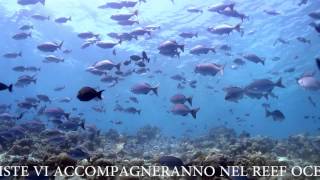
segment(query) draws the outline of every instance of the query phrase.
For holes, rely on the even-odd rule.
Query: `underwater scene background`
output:
[[[250,160],[264,164],[279,162],[279,156],[282,163],[308,162],[318,162],[320,113],[318,105],[320,87],[319,66],[320,1],[295,0],[289,1],[261,1],[239,0],[235,1],[195,0],[175,0],[115,1],[97,0],[93,1],[75,0],[24,0],[12,1],[0,0],[1,53],[0,72],[1,90],[0,94],[1,114],[0,123],[1,151],[5,154],[2,162],[14,162],[12,155],[33,157],[41,159],[48,154],[59,156],[62,151],[78,160],[101,153],[110,159],[122,160],[136,158],[153,160],[162,155],[175,155],[187,162],[196,162],[206,160],[241,161],[240,155]],[[91,101],[83,101],[79,94],[83,87],[93,88],[83,93]],[[97,93],[103,89],[101,100]],[[227,153],[229,160],[222,159]],[[12,83],[12,92],[8,91]]]

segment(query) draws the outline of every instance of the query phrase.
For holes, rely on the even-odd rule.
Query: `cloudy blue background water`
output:
[[[1,31],[0,36],[1,54],[14,51],[22,51],[24,57],[15,59],[0,58],[0,81],[8,84],[16,81],[19,76],[23,74],[12,71],[12,67],[19,65],[32,65],[41,67],[41,71],[37,73],[37,84],[22,88],[15,88],[13,93],[1,92],[0,97],[1,103],[13,104],[27,96],[34,96],[40,93],[48,94],[51,98],[72,97],[72,102],[68,104],[54,102],[51,106],[59,106],[70,112],[73,107],[77,107],[80,112],[84,112],[87,122],[95,124],[102,130],[116,128],[123,132],[130,133],[147,124],[159,126],[167,135],[183,135],[187,129],[193,129],[187,135],[198,136],[206,132],[210,127],[222,125],[235,128],[239,132],[245,130],[251,133],[277,137],[285,137],[292,134],[307,132],[316,133],[319,126],[319,120],[303,119],[307,115],[320,117],[320,110],[310,105],[307,97],[311,96],[317,103],[320,99],[319,92],[306,91],[297,85],[296,80],[303,72],[316,70],[313,59],[319,54],[320,38],[318,33],[308,24],[313,21],[307,14],[320,8],[320,2],[316,0],[310,1],[307,5],[298,6],[299,1],[295,0],[288,1],[284,0],[260,1],[236,0],[236,9],[249,16],[249,20],[245,20],[242,25],[245,33],[243,37],[235,32],[227,36],[214,35],[207,32],[207,27],[224,23],[235,24],[242,22],[238,19],[228,17],[207,11],[208,6],[221,1],[207,0],[176,0],[174,4],[168,0],[159,1],[149,0],[136,6],[136,8],[117,10],[96,8],[106,2],[105,0],[88,1],[84,0],[47,0],[45,5],[20,6],[15,1],[0,0],[0,23]],[[152,72],[161,68],[164,74],[154,74],[154,78],[147,78],[151,73],[144,75],[133,74],[112,88],[101,82],[99,78],[84,70],[98,60],[110,59],[116,62],[121,62],[128,59],[130,55],[139,53],[144,50],[151,58],[151,63],[148,65]],[[95,46],[83,50],[79,47],[84,42],[76,36],[78,32],[91,31],[101,34],[103,40],[111,40],[106,34],[112,32],[128,32],[138,27],[143,27],[147,25],[160,25],[162,29],[152,32],[151,38],[147,37],[116,45],[117,56],[113,56],[111,50],[101,49]],[[274,81],[282,77],[285,89],[276,88],[274,92],[279,98],[255,100],[246,98],[237,103],[228,102],[224,100],[223,88],[232,85],[236,85],[242,87],[256,79],[263,78],[270,78]],[[123,102],[133,95],[129,90],[134,83],[145,81],[153,85],[160,84],[158,97],[152,95],[138,96],[140,103],[134,106],[142,110],[141,116],[126,114],[113,111],[116,99],[125,106],[130,106]],[[201,107],[196,120],[189,116],[183,117],[175,116],[168,112],[172,105],[169,101],[170,97],[178,92],[193,96],[195,107]],[[58,64],[45,64],[41,62],[46,54],[39,51],[36,46],[43,42],[64,40],[64,48],[72,49],[72,54],[65,55],[60,51],[53,54],[65,56],[65,62]],[[186,44],[185,50],[180,59],[166,57],[158,54],[157,48],[160,43],[169,39],[173,39],[182,44]],[[214,62],[227,65],[223,76],[207,77],[194,74],[194,66],[200,62]],[[106,89],[103,102],[94,101],[87,103],[80,102],[75,98],[78,90],[85,85]],[[195,56],[188,53],[191,47],[201,44],[214,47],[223,44],[231,45],[233,56],[225,56],[222,50],[215,54]],[[111,14],[131,12],[137,8],[139,12],[138,19],[140,23],[131,27],[121,26],[110,19]],[[266,58],[266,65],[249,63],[235,70],[231,68],[233,59],[244,53],[253,53]],[[187,79],[198,81],[197,88],[176,89],[177,82],[169,78],[176,73],[184,73]],[[266,118],[261,103],[271,103],[271,109],[279,109],[285,114],[286,118],[284,122],[275,122],[270,118]],[[19,27],[25,24],[33,24],[32,38],[21,41],[16,41],[11,38],[15,33],[19,32]],[[193,39],[183,39],[178,35],[184,31],[198,32],[200,37]],[[71,15],[72,21],[62,25],[53,22],[54,18]],[[50,16],[50,21],[35,21],[29,16],[37,13]],[[107,112],[103,114],[92,111],[91,106],[100,104],[105,105]],[[188,13],[186,9],[192,6],[199,7],[204,10],[204,14],[196,14]],[[282,13],[278,16],[271,16],[264,13],[264,9],[274,9]],[[311,45],[301,43],[296,40],[297,35],[312,40]],[[279,44],[273,46],[275,40],[280,37],[291,42],[287,45]],[[54,87],[66,84],[66,90],[59,92],[53,91]],[[125,123],[120,126],[111,124],[109,120],[120,120]],[[297,71],[292,73],[284,73],[284,69],[295,67]],[[235,120],[238,116],[246,120],[239,123]],[[29,113],[25,120],[34,118],[33,114]],[[208,85],[212,86],[219,92],[206,88]],[[271,61],[275,57],[280,57],[280,61]],[[250,113],[251,117],[244,117],[245,113]],[[230,114],[230,108],[234,113]]]

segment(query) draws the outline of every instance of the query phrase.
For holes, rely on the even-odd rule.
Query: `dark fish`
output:
[[[233,60],[234,63],[240,66],[244,65],[247,63],[240,58],[237,58]]]
[[[138,28],[133,30],[129,33],[129,34],[134,37],[143,36],[146,34],[149,34],[147,35],[151,36],[151,31],[143,28]]]
[[[136,10],[132,13],[122,14],[115,14],[110,17],[112,20],[118,21],[122,21],[127,20],[134,16],[138,16],[138,10]]]
[[[224,66],[213,63],[204,63],[196,65],[194,72],[197,73],[201,74],[202,75],[206,75],[204,76],[208,75],[215,76],[219,71],[223,76],[224,70]]]
[[[198,37],[198,33],[187,32],[183,32],[179,34],[179,36],[185,38],[189,38]]]
[[[31,84],[32,83],[36,84],[37,78],[36,80],[36,75],[31,76],[27,75],[23,75],[19,77],[15,85],[15,86],[20,87],[24,87]]]
[[[77,147],[76,148],[70,149],[68,153],[67,154],[72,158],[78,160],[88,159],[90,156],[88,152],[86,152],[88,151],[83,149],[85,148]]]
[[[265,58],[261,58],[254,54],[246,54],[242,56],[249,61],[256,63],[261,63],[263,66],[265,63]]]
[[[308,99],[310,103],[313,107],[316,107],[317,106],[315,102],[314,101],[311,96],[308,96]]]
[[[203,54],[208,54],[209,52],[210,51],[214,53],[216,52],[214,48],[208,47],[206,47],[202,45],[198,45],[194,46],[192,49],[191,47],[190,54],[198,55]]]
[[[147,94],[151,91],[153,91],[155,95],[158,95],[158,88],[159,88],[158,86],[152,87],[150,84],[146,83],[140,83],[135,85],[131,88],[131,92],[135,94]]]
[[[159,164],[162,166],[166,166],[170,169],[178,168],[179,170],[183,165],[184,167],[184,164],[182,160],[176,157],[172,156],[163,156],[159,158]]]
[[[103,9],[109,8],[116,9],[122,9],[124,7],[121,2],[108,2],[108,3],[98,6],[98,8]]]
[[[267,93],[271,93],[274,87],[277,87],[284,88],[286,87],[282,84],[282,80],[280,77],[277,82],[272,82],[271,80],[267,79],[259,79],[254,81],[247,86],[246,87],[245,89],[246,93],[249,92],[254,92]]]
[[[134,61],[138,61],[142,59],[143,58],[138,55],[132,55],[131,54],[130,59]]]
[[[320,58],[316,58],[316,64],[318,69],[320,70]]]
[[[93,32],[87,31],[88,32],[83,32],[78,34],[78,37],[84,39],[88,39],[96,37],[97,39],[99,36],[99,34],[94,34]]]
[[[193,98],[192,96],[188,97],[184,96],[186,95],[181,94],[177,94],[173,96],[170,98],[170,101],[175,104],[185,104],[183,103],[188,102],[192,107],[192,98]]]
[[[27,33],[23,32],[19,33],[18,33],[11,37],[16,40],[23,40],[29,38],[27,37],[31,37],[31,32]]]
[[[227,51],[231,51],[231,47],[229,45],[225,44],[221,45],[218,47],[222,50]]]
[[[302,0],[297,4],[300,6],[308,3],[308,0]]]
[[[121,21],[116,22],[120,25],[125,26],[130,26],[136,23],[137,24],[139,24],[139,21],[135,20],[131,20],[130,19]]]
[[[311,44],[311,40],[309,40],[303,37],[297,37],[296,39],[301,42],[304,43]]]
[[[17,104],[18,106],[19,107],[24,109],[28,109],[28,110],[32,108],[37,109],[38,105],[37,104],[33,104],[29,102],[24,101],[26,102],[21,102]]]
[[[40,101],[47,102],[51,103],[51,102],[50,98],[46,95],[42,94],[38,94],[37,97]]]
[[[34,28],[33,25],[27,25],[29,24],[25,25],[24,25],[19,28],[19,29],[24,31],[25,30],[29,30]]]
[[[228,8],[223,9],[225,10],[219,11],[217,12],[220,14],[222,14],[226,16],[231,17],[240,18],[242,22],[243,21],[245,20],[243,19],[248,19],[248,16],[242,13],[241,13],[234,9]]]
[[[145,51],[143,51],[142,54],[142,59],[148,61],[146,62],[150,62],[150,59]]]
[[[53,52],[57,50],[57,49],[61,49],[62,45],[63,45],[63,41],[61,42],[58,44],[59,43],[50,42],[46,42],[37,46],[37,47],[40,51],[47,52]]]
[[[290,67],[292,68],[288,68],[284,70],[284,72],[289,73],[291,73],[295,71],[295,67]]]
[[[164,52],[172,51],[176,51],[178,48],[181,49],[182,52],[184,52],[184,45],[179,45],[176,41],[170,40],[162,42],[158,48],[159,51],[166,51]]]
[[[170,78],[177,81],[186,81],[186,79],[183,75],[177,74],[170,77]]]
[[[23,5],[31,5],[35,4],[40,3],[43,5],[45,5],[45,0],[18,0],[18,2],[17,0],[18,4]]]
[[[67,49],[63,50],[64,55],[65,54],[68,54],[72,52],[72,50],[70,49]]]
[[[137,114],[136,113],[140,115],[141,114],[141,110],[139,110],[133,107],[128,107],[130,108],[126,108],[122,111],[133,114]]]
[[[67,21],[71,21],[71,16],[67,17],[62,17],[55,19],[55,22],[58,23],[63,24],[61,23],[66,23]]]
[[[290,44],[290,42],[289,41],[282,38],[277,38],[273,45],[275,46],[279,41],[281,44]]]
[[[133,97],[129,97],[130,101],[131,101],[138,104],[139,102],[137,98],[132,96]]]
[[[65,112],[63,109],[59,108],[47,108],[44,110],[44,114],[49,117],[51,118],[60,119],[63,117],[66,117],[64,118],[69,119],[70,114]]]
[[[318,10],[319,11],[315,11],[308,14],[311,18],[318,20],[320,19],[320,11]]]
[[[46,20],[50,20],[50,16],[46,16],[38,14],[35,14],[31,16],[33,19],[42,21]]]
[[[81,101],[89,101],[95,98],[97,98],[101,100],[102,100],[102,92],[105,90],[97,91],[94,89],[90,87],[84,87],[80,89],[78,93],[77,98]]]
[[[262,11],[269,15],[276,16],[282,14],[278,11],[270,9],[272,10],[265,9],[267,10]]]
[[[193,13],[203,13],[203,10],[199,8],[193,7],[191,7],[187,9],[188,12]]]
[[[55,88],[54,87],[54,91],[61,91],[66,88],[64,87],[66,86],[59,86]]]
[[[18,57],[22,57],[22,52],[10,52],[5,54],[4,53],[3,57],[13,59]]]
[[[127,60],[122,63],[126,66],[127,66],[131,64],[131,60]]]
[[[183,104],[175,104],[173,108],[171,110],[172,113],[176,115],[185,116],[186,116],[190,113],[195,120],[196,118],[197,112],[201,109],[199,108],[191,109],[187,106]]]
[[[272,116],[270,117],[272,117],[274,121],[283,121],[285,118],[284,114],[279,110],[270,111],[266,109],[266,117]]]
[[[0,91],[7,90],[10,92],[12,92],[13,85],[11,83],[9,86],[0,82]]]
[[[236,87],[227,87],[229,88],[224,88],[224,90],[227,94],[225,96],[225,100],[233,102],[237,102],[236,103],[241,99],[242,99],[244,94],[244,90],[242,88]]]

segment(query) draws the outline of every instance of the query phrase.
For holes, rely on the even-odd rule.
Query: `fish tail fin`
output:
[[[121,38],[118,42],[118,44],[121,44],[122,43],[122,39]]]
[[[49,17],[48,15],[47,20],[50,20],[50,16]]]
[[[229,8],[232,10],[234,10],[235,3],[233,3],[229,5]]]
[[[22,57],[22,52],[21,50],[18,54],[18,56]]]
[[[140,24],[138,20],[136,21],[135,22],[135,23]]]
[[[45,0],[40,0],[40,3],[43,5],[45,5]]]
[[[112,52],[112,53],[115,57],[117,54],[115,48]]]
[[[32,108],[37,109],[38,108],[38,104],[36,104],[32,106],[34,107]]]
[[[220,73],[223,77],[224,74],[224,71],[226,64],[224,65],[220,68]]]
[[[263,95],[267,101],[269,98],[268,94],[267,93]]]
[[[154,94],[158,96],[158,91],[159,85],[156,86],[151,89],[154,93]]]
[[[61,42],[58,47],[60,50],[62,46],[64,42],[65,41],[61,41]]]
[[[196,119],[197,112],[201,109],[199,108],[195,108],[197,109],[192,109],[191,112],[190,112],[193,118]]]
[[[12,92],[13,85],[11,83],[8,87],[9,92]]]
[[[276,86],[281,88],[285,88],[285,87],[282,83],[282,78],[279,78],[277,82],[275,84]]]
[[[138,10],[135,10],[134,13],[134,15],[138,16],[139,13]]]
[[[17,117],[17,121],[18,120],[22,119],[25,112],[23,112]]]
[[[234,28],[237,32],[241,32],[241,23],[237,24]]]
[[[30,37],[32,37],[32,32],[31,32],[27,35]]]
[[[320,58],[317,58],[316,61],[317,66],[320,71]]]
[[[184,45],[180,45],[179,48],[180,48],[183,53],[184,51]]]
[[[216,53],[215,48],[211,48],[211,50],[210,48],[211,52]]]
[[[72,21],[72,19],[70,15],[68,19],[70,21]]]
[[[151,35],[151,31],[147,31],[147,33],[150,37]]]
[[[201,15],[204,11],[202,10],[200,10]]]
[[[193,98],[191,95],[189,98],[187,98],[188,103],[192,106],[192,102]]]
[[[198,37],[198,33],[199,32],[195,33],[195,37]]]
[[[106,91],[104,90],[102,90],[97,93],[97,98],[102,99],[102,92]]]
[[[69,119],[70,115],[70,113],[65,113],[64,115],[66,119]]]
[[[141,113],[141,110],[137,110],[137,112],[140,116]]]
[[[266,108],[265,113],[266,111],[266,117],[268,117],[272,115],[272,113],[268,110]]]
[[[115,66],[118,71],[120,71],[121,63],[119,63]]]
[[[85,120],[82,120],[80,124],[80,126],[84,131],[85,129]]]
[[[261,64],[264,65],[265,65],[265,60],[263,60],[265,59],[261,60]]]

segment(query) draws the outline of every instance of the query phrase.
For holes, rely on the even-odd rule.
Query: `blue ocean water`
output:
[[[305,116],[320,116],[319,108],[312,106],[308,100],[310,95],[316,103],[320,101],[319,92],[308,91],[299,86],[295,80],[304,73],[317,70],[314,61],[319,54],[319,34],[309,24],[314,21],[307,15],[319,8],[319,1],[311,1],[298,7],[299,1],[256,1],[242,0],[236,1],[235,8],[250,17],[241,24],[245,35],[235,32],[228,35],[214,35],[207,32],[208,27],[226,23],[232,25],[241,23],[241,19],[224,16],[220,14],[207,11],[208,7],[223,1],[175,0],[173,4],[170,0],[158,1],[151,0],[137,4],[135,8],[111,9],[100,9],[96,7],[106,3],[105,0],[88,1],[80,0],[47,0],[44,6],[39,3],[35,5],[21,6],[15,1],[0,0],[1,53],[22,51],[23,56],[15,59],[1,58],[0,65],[1,82],[8,84],[16,82],[18,77],[25,74],[36,75],[38,83],[22,88],[14,87],[14,93],[0,92],[1,104],[13,104],[12,113],[23,112],[15,105],[26,97],[47,94],[52,100],[70,96],[73,100],[69,103],[52,102],[48,107],[60,107],[74,115],[83,112],[87,124],[93,124],[103,131],[113,128],[125,133],[133,133],[146,124],[157,126],[167,135],[179,135],[198,136],[204,134],[211,127],[224,125],[233,128],[238,132],[245,131],[255,134],[277,137],[286,137],[291,134],[304,133],[318,133],[319,119],[306,119]],[[129,59],[130,55],[141,53],[145,50],[152,61],[147,66],[151,71],[143,75],[135,74],[126,77],[113,87],[100,81],[100,78],[85,71],[87,67],[102,59],[109,59],[115,62],[122,62]],[[84,49],[79,48],[84,40],[77,38],[78,33],[89,31],[99,34],[103,40],[113,40],[106,34],[112,32],[129,32],[138,27],[144,27],[148,25],[157,25],[162,27],[137,40],[126,41],[115,47],[117,55],[113,55],[111,50],[102,49],[95,46]],[[225,101],[223,88],[230,86],[244,87],[256,79],[269,78],[275,81],[281,77],[286,88],[276,88],[272,91],[279,97],[259,100],[245,97],[237,103]],[[196,120],[190,116],[178,116],[170,113],[171,106],[170,97],[177,93],[182,93],[188,96],[193,96],[193,107],[200,107]],[[159,54],[157,49],[162,41],[173,40],[185,45],[185,51],[180,58],[172,58]],[[84,86],[98,87],[105,90],[103,101],[80,102],[76,97],[78,90]],[[202,62],[212,62],[226,65],[224,75],[204,76],[194,73],[195,66]],[[216,54],[211,53],[200,56],[189,54],[189,49],[200,44],[213,47],[223,44],[231,46],[231,56],[226,56],[224,51],[218,49]],[[151,95],[135,95],[129,90],[136,82],[147,82],[153,85],[159,84],[159,96]],[[132,26],[121,26],[109,18],[114,14],[132,12],[137,9],[139,13],[137,18],[139,23]],[[72,49],[71,54],[64,54],[60,51],[52,53],[43,53],[37,49],[37,45],[49,41],[64,41],[63,48]],[[245,65],[232,70],[233,59],[247,53],[253,53],[266,59],[265,66],[247,61]],[[281,123],[266,117],[262,103],[269,103],[272,110],[280,109],[286,117]],[[19,41],[11,39],[15,33],[20,32],[18,28],[25,24],[33,24],[32,38]],[[189,80],[197,80],[196,88],[187,87],[183,89],[177,89],[178,82],[171,79],[171,75],[182,74]],[[133,106],[142,110],[141,115],[134,115],[112,110],[118,102],[125,107]],[[34,73],[18,73],[11,69],[19,65],[40,67],[42,71]],[[41,63],[45,56],[51,54],[65,57],[65,62],[57,64]],[[45,121],[46,117],[36,115],[36,111],[32,110],[25,115],[22,122],[38,118]],[[182,32],[198,32],[199,38],[183,39],[178,35]],[[61,16],[72,17],[72,21],[62,24],[56,23],[52,20]],[[38,21],[29,17],[34,14],[40,14],[51,17],[49,21]],[[96,105],[102,105],[107,109],[106,113],[97,113],[90,108]],[[276,17],[262,12],[266,9],[273,9],[282,13]],[[187,9],[193,6],[203,9],[204,13],[188,13]],[[312,40],[311,45],[302,43],[295,39],[299,36]],[[137,96],[139,104],[125,102],[131,96]],[[279,38],[287,40],[290,44],[273,43]],[[58,86],[65,86],[64,91],[56,92],[52,89]],[[284,73],[285,69],[295,67],[296,72]],[[117,120],[122,121],[123,125],[117,125],[109,122]],[[155,70],[161,70],[163,74],[155,74]],[[280,57],[279,61],[273,61],[273,57]],[[237,116],[245,121],[237,122]],[[71,111],[74,107],[78,108],[76,112]],[[250,116],[244,115],[250,112]]]

